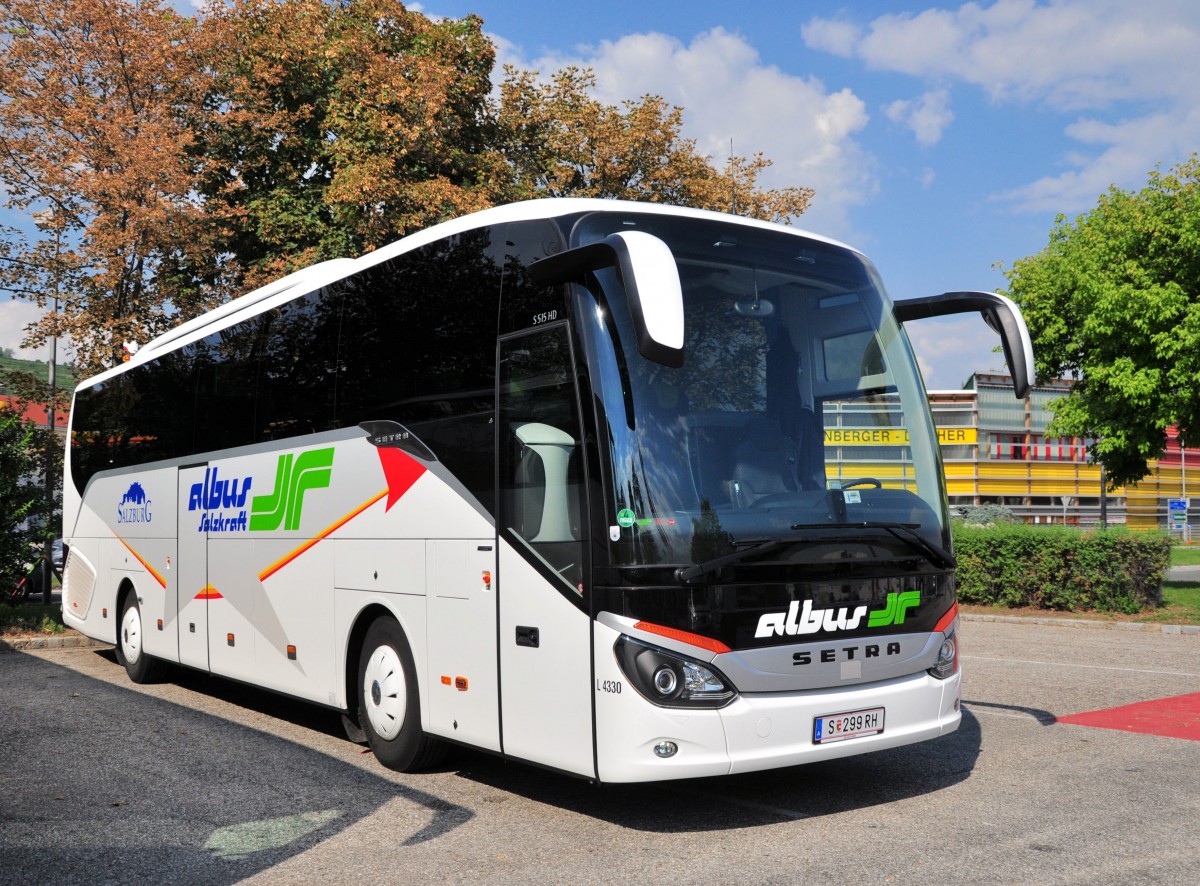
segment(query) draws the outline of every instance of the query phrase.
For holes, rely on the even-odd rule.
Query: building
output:
[[[1088,440],[1049,438],[1045,432],[1052,416],[1048,404],[1069,392],[1071,382],[1062,379],[1034,389],[1025,401],[1016,400],[1009,375],[988,372],[972,375],[966,390],[928,392],[942,447],[951,510],[986,504],[1003,505],[1028,523],[1099,524],[1103,497],[1109,523],[1125,523],[1136,528],[1183,528],[1172,516],[1171,500],[1188,499],[1187,464],[1193,465],[1193,487],[1200,492],[1200,449],[1181,450],[1174,429],[1168,431],[1168,448],[1162,460],[1150,462],[1151,474],[1138,484],[1102,493],[1101,467],[1087,461]]]
[[[31,421],[40,428],[48,427],[49,415],[44,405],[23,402],[13,395],[0,393],[0,414],[20,410],[24,420]],[[54,423],[56,433],[65,436],[68,423],[68,410],[56,411]]]

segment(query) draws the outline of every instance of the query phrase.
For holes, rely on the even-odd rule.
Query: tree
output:
[[[209,205],[226,204],[238,219],[228,245],[241,263],[249,287],[320,260],[359,255],[433,223],[494,204],[505,171],[491,148],[493,129],[488,101],[494,50],[477,17],[435,22],[395,0],[352,0],[335,4],[317,0],[236,0],[212,5],[203,25],[215,74],[196,148],[211,163],[202,190]]]
[[[200,16],[182,17],[164,0],[7,0],[0,8],[0,191],[24,223],[0,231],[0,288],[44,307],[62,301],[29,330],[27,345],[38,346],[53,334],[72,336],[83,376],[122,360],[125,341],[142,342],[244,290],[320,260],[361,254],[425,226],[492,205],[529,197],[564,195],[634,198],[721,209],[783,221],[803,211],[813,193],[805,188],[762,189],[757,182],[770,160],[732,158],[721,172],[682,135],[682,111],[651,95],[617,108],[594,99],[592,73],[569,68],[543,84],[532,73],[508,71],[498,100],[491,95],[495,51],[477,16],[434,21],[394,0],[212,0]]]
[[[51,334],[72,336],[81,370],[98,370],[120,360],[124,341],[144,341],[173,325],[178,315],[190,316],[227,298],[229,281],[222,214],[202,205],[196,196],[198,157],[191,149],[197,96],[205,94],[208,74],[196,45],[196,20],[180,16],[159,0],[7,0],[0,10],[0,176],[7,208],[25,216],[27,225],[0,230],[0,288],[44,306],[61,295],[65,309],[49,313],[29,331],[28,345],[39,346]]]
[[[33,446],[34,427],[22,420],[19,412],[0,409],[0,587],[7,589],[14,587],[25,574],[34,556],[30,543],[32,538],[26,522],[35,512],[41,499],[41,489],[37,486],[38,456]]]
[[[794,187],[762,191],[757,178],[772,163],[760,154],[751,159],[731,157],[722,172],[713,167],[711,157],[698,152],[695,140],[682,138],[683,110],[652,94],[623,104],[623,108],[602,103],[591,95],[596,83],[591,70],[568,67],[556,73],[548,82],[540,81],[536,72],[522,71],[506,66],[498,113],[502,150],[512,169],[514,194],[521,197],[568,196],[643,200],[727,211],[785,223],[806,209],[815,193],[810,188]]]
[[[1200,428],[1200,161],[1195,156],[1166,173],[1151,172],[1147,186],[1135,194],[1112,187],[1092,210],[1071,221],[1058,217],[1048,244],[1040,253],[1018,261],[1007,272],[1011,297],[1023,308],[1032,336],[1039,380],[1067,375],[1075,382],[1069,395],[1051,406],[1055,416],[1047,433],[1095,439],[1090,452],[1105,467],[1113,487],[1138,481],[1149,473],[1148,460],[1160,457],[1165,452],[1167,427],[1177,426],[1184,445],[1195,446]]]

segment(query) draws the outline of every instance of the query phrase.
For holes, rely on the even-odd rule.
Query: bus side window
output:
[[[490,251],[504,272],[503,291],[499,331],[501,335],[564,319],[566,315],[565,286],[537,287],[527,273],[528,266],[538,260],[563,249],[556,225],[543,219],[509,223],[504,228],[503,237],[494,239]]]
[[[255,418],[258,440],[275,440],[316,433],[336,427],[334,402],[342,302],[339,287],[330,286],[297,298],[263,314],[256,392]]]
[[[371,420],[391,420],[406,426],[461,483],[490,515],[495,513],[495,469],[493,459],[481,456],[494,446],[496,318],[502,271],[489,251],[492,241],[491,228],[481,228],[426,245],[371,267],[344,281],[336,404],[339,425],[345,427]]]

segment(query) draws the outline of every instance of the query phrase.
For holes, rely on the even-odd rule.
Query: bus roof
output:
[[[337,258],[312,265],[242,295],[197,317],[188,320],[146,343],[126,362],[78,383],[76,390],[97,384],[244,318],[259,313],[365,269],[441,239],[481,227],[509,222],[558,218],[563,216],[593,212],[632,212],[709,220],[789,233],[859,252],[843,243],[798,228],[724,213],[667,204],[591,198],[544,198],[496,206],[437,224],[404,237],[358,258]]]

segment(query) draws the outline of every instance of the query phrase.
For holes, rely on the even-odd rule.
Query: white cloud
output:
[[[1000,338],[981,322],[977,314],[955,317],[933,318],[905,323],[905,329],[913,346],[927,388],[931,390],[958,390],[973,371],[986,371],[989,367],[1002,371],[1005,365],[1003,354],[994,352]]]
[[[815,19],[802,27],[802,37],[805,43],[809,47],[847,58],[853,57],[857,45],[861,39],[861,30],[856,24],[841,20]]]
[[[905,126],[912,130],[920,144],[930,146],[940,141],[943,131],[954,120],[954,114],[949,108],[949,92],[944,89],[936,89],[925,93],[916,100],[897,100],[884,108],[885,115],[894,122]]]
[[[689,44],[659,33],[636,34],[578,49],[574,55],[557,54],[526,61],[514,57],[512,44],[502,44],[506,60],[548,74],[568,64],[593,68],[597,78],[597,98],[612,103],[652,93],[684,108],[684,135],[696,139],[700,149],[718,159],[728,156],[731,138],[735,154],[745,157],[761,151],[775,162],[762,181],[769,187],[797,185],[816,188],[814,203],[799,224],[836,237],[853,238],[847,209],[863,202],[878,189],[874,159],[855,139],[869,119],[864,102],[849,89],[830,92],[818,79],[793,76],[762,62],[758,53],[744,38],[720,27],[696,36]]]
[[[25,301],[9,300],[0,302],[0,347],[11,348],[16,357],[23,359],[47,359],[47,347],[32,349],[21,347],[25,334],[25,327],[41,318],[44,312],[33,304]]]
[[[1200,71],[1200,36],[1194,4],[1159,2],[1131,5],[1121,0],[1052,0],[1046,4],[1027,0],[999,0],[988,7],[969,2],[956,9],[928,9],[919,13],[888,14],[875,19],[863,32],[854,53],[872,68],[901,72],[921,77],[950,77],[980,86],[997,98],[1038,99],[1065,110],[1107,106],[1116,101],[1170,93],[1182,95],[1191,92],[1189,73]],[[830,24],[817,18],[801,32],[822,35]]]
[[[1032,103],[1056,113],[1076,115],[1063,132],[1083,147],[1062,157],[1064,171],[996,196],[1021,210],[1070,212],[1088,207],[1111,183],[1128,187],[1144,181],[1146,171],[1158,164],[1178,162],[1200,143],[1200,94],[1193,85],[1200,79],[1200,7],[1191,0],[1165,0],[1131,5],[1121,0],[998,0],[990,5],[969,2],[956,8],[883,15],[863,27],[841,19],[813,19],[801,31],[808,47],[861,59],[869,68],[903,73],[934,83],[960,82],[979,87],[995,101]],[[889,116],[913,126],[917,122],[908,103],[897,103],[887,108]],[[939,136],[946,124],[933,115],[922,123],[926,137]]]
[[[1113,123],[1090,119],[1081,119],[1066,128],[1066,133],[1083,144],[1102,148],[1098,153],[1072,152],[1063,159],[1064,172],[1044,177],[1018,188],[995,195],[996,200],[1010,203],[1021,210],[1054,212],[1081,209],[1094,205],[1097,197],[1112,185],[1141,188],[1148,170],[1162,162],[1169,166],[1185,157],[1200,145],[1200,105],[1179,115],[1164,113]]]

